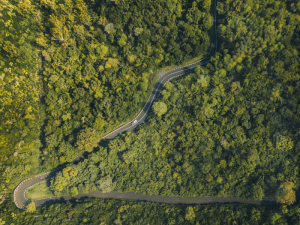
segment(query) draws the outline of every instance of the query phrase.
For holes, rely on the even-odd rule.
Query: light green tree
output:
[[[109,176],[106,177],[98,181],[100,190],[104,193],[106,193],[112,191],[115,187],[115,183],[112,182],[112,178]]]
[[[134,55],[129,55],[128,54],[127,59],[130,64],[133,64],[135,62],[136,58],[136,56]]]
[[[30,202],[26,207],[26,212],[32,213],[35,212],[36,208],[36,206],[34,202]]]
[[[167,107],[165,103],[163,102],[155,102],[153,105],[153,109],[154,111],[157,115],[158,116],[160,117],[161,116],[167,112]]]
[[[186,220],[193,220],[191,219],[195,218],[195,214],[193,210],[193,207],[189,206],[188,208],[187,206],[185,217]]]
[[[120,46],[121,47],[125,46],[127,42],[127,36],[124,34],[122,34],[122,35],[118,42]]]
[[[5,224],[5,220],[4,222],[0,217],[0,225],[4,225]]]
[[[112,23],[108,23],[105,27],[105,31],[110,34],[113,30],[114,28],[114,24]]]
[[[72,187],[70,192],[72,197],[76,196],[77,194],[78,196],[78,191],[77,187]]]

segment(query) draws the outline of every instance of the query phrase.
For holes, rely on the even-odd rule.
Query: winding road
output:
[[[81,199],[93,197],[98,198],[108,198],[130,200],[148,201],[171,204],[197,204],[220,203],[240,203],[262,205],[276,205],[276,199],[265,199],[261,201],[251,200],[246,200],[241,198],[231,197],[213,197],[209,196],[187,197],[188,198],[180,197],[171,197],[156,195],[152,195],[133,193],[122,193],[114,191],[107,193],[103,193],[99,191],[95,191],[87,194],[80,194],[74,197],[66,196],[34,200],[36,206],[55,203],[75,199]],[[167,81],[176,77],[192,72],[197,65],[205,65],[215,53],[217,49],[217,35],[216,12],[216,0],[211,0],[212,28],[212,36],[210,52],[202,59],[189,65],[169,71],[161,75],[156,82],[148,100],[138,115],[131,121],[104,136],[103,139],[106,140],[112,139],[124,132],[134,130],[139,125],[144,122],[154,101],[157,99]],[[57,169],[22,181],[16,188],[14,191],[14,201],[17,207],[23,210],[30,201],[31,200],[26,199],[25,194],[26,190],[36,184],[47,180],[54,176],[58,172],[63,168],[57,168]],[[83,157],[82,153],[81,156],[77,157],[74,161],[78,160]],[[133,120],[137,120],[137,123],[130,125]]]

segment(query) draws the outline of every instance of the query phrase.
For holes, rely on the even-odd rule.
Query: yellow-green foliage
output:
[[[17,4],[10,1],[2,1],[0,4],[0,28],[1,32],[0,39],[0,122],[0,159],[3,171],[0,175],[0,192],[7,189],[13,189],[18,182],[29,172],[34,168],[39,165],[39,149],[41,145],[39,141],[40,130],[40,126],[45,116],[44,110],[39,101],[43,94],[41,77],[38,74],[38,69],[41,62],[35,45],[32,45],[35,41],[36,36],[35,25],[40,19],[32,17],[32,13],[36,12],[31,1],[23,1]]]

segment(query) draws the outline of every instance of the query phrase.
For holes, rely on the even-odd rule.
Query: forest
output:
[[[293,204],[296,199],[296,191],[299,186],[299,121],[299,88],[300,84],[298,51],[299,45],[299,26],[300,18],[298,9],[280,1],[268,2],[260,6],[253,1],[248,7],[238,8],[242,11],[237,14],[238,2],[218,2],[219,18],[218,35],[220,36],[221,48],[206,67],[197,67],[193,73],[167,83],[160,97],[153,106],[153,110],[146,123],[140,126],[137,131],[128,132],[100,147],[99,151],[92,154],[83,162],[68,165],[51,180],[50,188],[57,195],[65,194],[72,195],[97,190],[108,192],[112,190],[123,192],[130,192],[176,196],[233,196],[260,200],[266,197],[275,197],[280,203]],[[276,20],[269,20],[272,15],[276,15]],[[252,6],[256,11],[251,11]]]
[[[0,204],[0,224],[31,224],[35,225],[46,224],[68,224],[72,225],[85,224],[135,224],[164,225],[191,224],[198,225],[202,224],[221,225],[243,224],[248,225],[264,224],[269,225],[279,224],[286,225],[294,225],[299,224],[300,216],[300,207],[298,203],[291,206],[284,205],[282,206],[261,206],[238,204],[220,204],[198,205],[175,205],[161,204],[149,202],[102,199],[87,199],[85,200],[79,200],[47,206],[39,207],[30,211],[18,211],[12,210],[15,206],[10,203],[5,206]],[[6,212],[10,209],[10,213]]]
[[[140,0],[124,2],[101,1],[97,2],[71,1],[67,0],[59,4],[53,5],[48,3],[43,6],[45,14],[43,24],[37,42],[42,51],[43,59],[44,98],[46,109],[46,121],[43,135],[46,155],[41,158],[44,168],[52,168],[72,160],[75,156],[83,151],[91,151],[98,143],[102,136],[132,118],[142,107],[148,97],[153,85],[154,72],[158,68],[178,64],[197,56],[204,54],[209,50],[210,40],[208,33],[211,26],[210,1],[200,1],[194,2],[182,0],[162,1],[153,0],[149,1]],[[87,140],[82,144],[82,139]]]
[[[80,153],[91,150],[97,146],[102,136],[132,118],[141,108],[149,95],[160,68],[182,63],[204,55],[208,52],[210,44],[209,34],[211,26],[210,1],[198,0],[194,2],[185,0],[157,1],[106,1],[59,0],[47,1],[13,1],[1,0],[0,16],[1,36],[0,44],[1,82],[0,139],[1,171],[1,193],[10,193],[22,179],[53,169],[72,160]]]
[[[147,0],[103,0],[99,1],[67,0],[30,1],[0,0],[0,207],[0,224],[94,224],[251,224],[298,224],[300,211],[296,199],[296,192],[299,188],[299,114],[300,78],[299,74],[300,0],[217,0],[219,49],[205,67],[197,67],[194,72],[167,83],[146,122],[135,130],[109,141],[101,146],[85,160],[77,164],[70,163],[80,152],[93,150],[105,134],[132,118],[142,107],[150,93],[160,68],[182,63],[203,56],[209,51],[211,21],[209,0]],[[49,181],[49,189],[56,195],[66,194],[71,196],[96,190],[107,192],[112,190],[173,196],[232,196],[260,200],[267,197],[276,198],[280,206],[260,206],[229,204],[197,205],[168,205],[146,202],[93,199],[56,204],[36,208],[31,203],[25,212],[17,209],[13,202],[12,191],[22,179],[56,168],[61,164],[65,168]]]
[[[40,13],[34,10],[34,6],[30,4],[24,7],[25,2],[18,3],[2,0],[0,2],[0,125],[0,202],[2,202],[7,196],[25,176],[30,174],[30,171],[34,171],[40,164],[40,150],[41,146],[40,137],[40,130],[45,118],[45,106],[40,102],[44,94],[42,79],[39,73],[42,59],[39,57],[35,39],[37,26],[41,18]]]

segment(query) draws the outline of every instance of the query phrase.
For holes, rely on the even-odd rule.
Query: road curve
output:
[[[213,197],[209,196],[187,197],[171,197],[165,196],[134,193],[122,193],[114,191],[107,193],[103,193],[99,191],[95,191],[85,194],[80,194],[74,197],[65,196],[34,200],[36,206],[66,201],[74,199],[83,199],[92,197],[97,198],[108,198],[129,200],[148,201],[170,204],[197,204],[220,203],[239,203],[261,205],[277,205],[276,199],[265,199],[261,201],[253,200],[249,200],[233,197]],[[139,125],[144,122],[154,101],[157,99],[166,82],[176,77],[192,72],[197,65],[205,65],[215,53],[217,49],[217,35],[216,12],[216,0],[211,0],[212,28],[212,38],[210,51],[203,59],[183,67],[169,71],[161,75],[156,82],[148,100],[138,115],[131,121],[118,128],[104,136],[103,139],[106,140],[112,139],[126,131],[134,130]],[[25,194],[26,190],[36,184],[47,180],[55,176],[56,173],[63,168],[57,168],[55,170],[24,180],[18,185],[14,191],[14,201],[17,207],[23,210],[30,201],[31,200],[26,199]],[[130,125],[133,120],[137,120],[137,123]],[[74,160],[78,160],[83,157],[82,153],[79,157]]]

